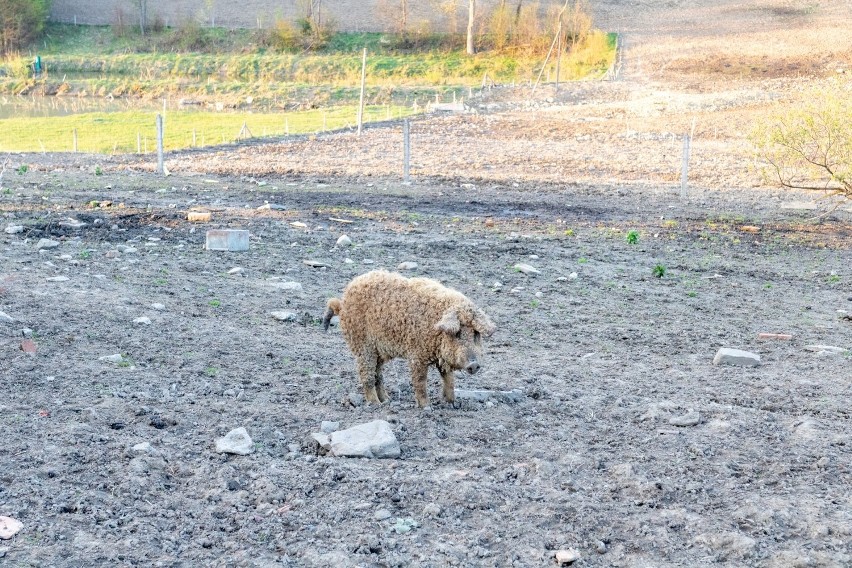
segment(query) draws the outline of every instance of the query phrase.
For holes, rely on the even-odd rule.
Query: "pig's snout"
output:
[[[476,359],[472,359],[465,368],[466,372],[470,374],[474,374],[480,369],[480,365],[478,361]]]

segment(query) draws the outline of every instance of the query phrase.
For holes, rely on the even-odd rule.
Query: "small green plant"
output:
[[[585,264],[589,262],[589,259],[585,258],[586,257],[582,257],[578,259],[578,263],[581,264]]]
[[[566,229],[563,234],[567,237],[573,237],[575,234],[574,230],[569,228],[570,229]]]
[[[841,279],[840,275],[832,273],[828,276],[827,281],[830,284],[834,284],[838,283],[842,280]]]
[[[82,250],[78,255],[80,259],[86,260],[90,258],[91,256],[91,251],[87,250]]]
[[[221,306],[221,301],[217,299],[214,299],[210,301],[209,304],[211,307],[217,308]]]
[[[697,292],[694,290],[690,290],[687,292],[687,296],[691,298],[693,298],[697,297]]]
[[[530,303],[530,307],[534,308],[538,308],[541,304],[541,302],[537,299],[533,299]]]
[[[117,366],[121,368],[128,368],[134,365],[134,364],[133,360],[126,356],[122,356],[122,360],[121,361],[117,363]]]
[[[25,174],[28,170],[28,165],[24,164],[23,164],[16,169],[17,175],[21,175]]]
[[[773,285],[772,283],[765,283],[763,287],[766,290],[772,289]]]
[[[204,374],[209,377],[215,377],[218,373],[218,369],[214,367],[210,366],[209,366],[204,369]]]
[[[657,278],[662,278],[666,275],[667,270],[665,266],[661,264],[657,264],[653,269],[652,274]]]
[[[675,220],[665,220],[662,224],[663,227],[669,229],[673,229],[678,227],[678,222]]]
[[[637,244],[639,240],[639,232],[635,230],[630,230],[626,236],[626,242],[631,245]]]
[[[99,176],[103,175],[103,172],[100,166],[96,166],[94,172],[95,176]]]
[[[153,281],[154,286],[164,286],[168,283],[166,279],[162,278],[158,278]]]

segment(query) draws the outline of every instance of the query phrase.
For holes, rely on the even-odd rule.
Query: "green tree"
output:
[[[8,54],[25,46],[40,36],[44,29],[50,7],[50,0],[0,0],[0,54]]]
[[[822,191],[852,199],[852,132],[849,127],[852,122],[852,92],[839,82],[809,93],[805,101],[785,109],[777,111],[759,122],[751,134],[757,157],[765,174],[779,183],[782,187]]]

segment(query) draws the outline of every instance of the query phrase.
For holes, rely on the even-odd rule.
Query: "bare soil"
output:
[[[852,220],[849,207],[768,186],[750,161],[746,133],[760,114],[830,80],[847,80],[852,72],[849,3],[636,2],[601,3],[599,18],[625,33],[624,64],[612,82],[493,89],[474,99],[477,114],[425,117],[412,124],[413,183],[401,184],[401,125],[371,126],[361,138],[347,132],[167,155],[170,177],[157,176],[148,158],[67,155],[9,155],[0,193],[3,226],[22,225],[23,233],[0,233],[0,310],[16,321],[0,323],[0,512],[25,524],[13,539],[0,542],[0,563],[6,566],[553,566],[557,549],[576,549],[576,566],[851,566],[852,550],[851,358],[812,345],[852,348]],[[459,377],[458,388],[523,391],[523,401],[416,406],[404,361],[387,368],[390,403],[358,406],[354,363],[337,329],[321,331],[323,307],[355,274],[417,261],[416,273],[436,278],[474,298],[498,324],[480,374]],[[402,448],[399,460],[369,460],[319,456],[307,437],[326,419],[347,427],[375,419],[389,420]],[[205,230],[242,227],[252,234],[248,253],[204,251]],[[247,457],[216,453],[213,440],[243,425],[256,444]],[[761,356],[758,368],[712,364],[721,347],[747,350]],[[688,191],[680,193],[682,133],[693,133]],[[195,207],[212,212],[211,223],[189,223],[185,214]],[[55,250],[35,250],[42,237],[61,242]],[[274,310],[294,311],[295,322],[275,321]],[[439,401],[439,376],[432,372],[429,394]],[[759,332],[791,334],[788,340],[758,339]],[[528,276],[512,267],[531,264],[542,273]],[[336,247],[340,234],[350,235],[353,247]],[[302,291],[282,291],[283,282],[299,282]],[[121,353],[118,364],[99,359]],[[68,217],[87,224],[69,228]]]

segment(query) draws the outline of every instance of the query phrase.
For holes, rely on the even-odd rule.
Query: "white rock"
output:
[[[147,317],[144,316],[136,318],[132,321],[136,324],[147,325],[151,325],[151,319]]]
[[[557,564],[570,564],[580,559],[580,555],[578,551],[574,549],[563,549],[557,551],[555,556]]]
[[[77,229],[84,227],[88,224],[86,223],[72,218],[68,218],[61,221],[57,224],[61,227]]]
[[[401,263],[397,266],[398,271],[399,270],[412,270],[417,269],[419,265],[415,262],[410,261],[406,261]]]
[[[345,258],[343,262],[345,263],[343,264],[352,264],[355,262],[350,258]]]
[[[270,286],[278,290],[284,291],[299,292],[303,292],[303,287],[299,282],[276,282],[270,283]]]
[[[125,254],[129,254],[136,253],[138,249],[135,248],[131,246],[125,245],[117,245],[116,248],[120,253]]]
[[[20,225],[9,225],[3,230],[7,234],[15,234],[22,233],[24,230],[24,226]]]
[[[229,432],[224,437],[220,438],[215,441],[216,451],[220,453],[228,453],[242,455],[249,455],[253,450],[253,442],[248,433],[244,427],[240,427]]]
[[[0,539],[9,540],[22,530],[23,524],[16,519],[4,516],[0,516]]]
[[[324,433],[330,434],[340,429],[340,423],[336,421],[322,421],[320,430]]]
[[[100,361],[111,362],[115,363],[119,363],[124,360],[122,354],[114,354],[112,355],[102,356],[97,359]]]
[[[154,303],[150,305],[151,308],[158,311],[162,311],[165,310],[165,305],[161,303]]]
[[[672,417],[669,421],[670,424],[676,426],[693,426],[699,424],[700,420],[700,415],[698,412],[690,410],[687,414],[680,416]]]
[[[726,348],[720,348],[714,358],[713,365],[725,364],[741,366],[750,366],[755,367],[760,365],[761,360],[759,355],[749,352],[736,349]]]
[[[135,452],[142,453],[147,453],[151,451],[152,447],[149,442],[142,442],[134,445],[131,449]]]
[[[235,267],[230,269],[227,273],[230,275],[238,274],[243,272],[243,269],[240,267]]]
[[[43,238],[38,241],[36,248],[39,250],[44,250],[53,249],[59,247],[60,243],[56,241],[44,238]]]
[[[365,424],[355,426],[346,430],[336,431],[331,434],[331,453],[336,456],[343,457],[392,458],[399,457],[401,453],[399,443],[394,434],[389,423],[383,420],[376,420]]]
[[[423,514],[428,517],[437,517],[441,515],[442,510],[440,506],[436,503],[429,503],[423,507]]]
[[[51,282],[64,282],[69,280],[69,277],[65,276],[57,276],[55,277],[51,277],[46,279],[46,281]]]
[[[540,271],[534,267],[528,264],[524,263],[517,263],[513,268],[525,274],[540,274]]]
[[[344,247],[351,246],[352,242],[351,238],[344,234],[345,235],[342,235],[337,239],[336,244],[339,247]]]
[[[374,520],[380,521],[389,519],[393,515],[387,509],[381,508],[376,510],[373,516]]]
[[[578,273],[576,272],[572,272],[568,277],[569,280],[576,280],[578,277]]]
[[[269,313],[272,317],[279,321],[288,322],[296,321],[297,316],[294,312],[288,311],[273,311]]]
[[[844,354],[848,352],[849,350],[845,348],[836,346],[826,345],[808,345],[803,348],[807,351],[815,352],[819,355],[827,355]]]
[[[4,312],[0,311],[0,323],[12,323],[16,320]]]

